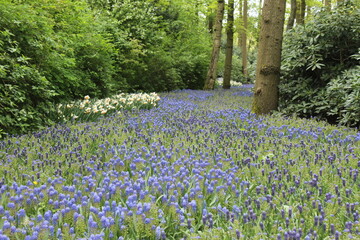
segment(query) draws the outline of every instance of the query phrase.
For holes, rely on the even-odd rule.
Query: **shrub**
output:
[[[150,92],[154,91],[158,92],[184,88],[202,88],[206,74],[210,49],[210,35],[199,26],[201,26],[194,17],[193,13],[187,11],[186,6],[182,6],[169,1],[159,2],[155,1],[125,0],[111,5],[103,0],[102,4],[98,1],[88,0],[90,6],[96,10],[106,8],[110,10],[102,13],[108,19],[104,31],[110,35],[117,52],[115,66],[117,73],[115,77],[117,81],[126,83],[126,91],[131,92],[141,91]]]
[[[45,16],[37,15],[29,6],[17,6],[10,4],[6,1],[0,1],[0,128],[3,133],[7,133],[14,134],[36,129],[40,126],[51,122],[46,117],[53,110],[52,106],[49,102],[56,94],[53,90],[51,83],[48,80],[39,70],[37,65],[40,64],[41,53],[47,55],[51,47],[48,39],[51,34],[51,24]],[[39,61],[34,60],[39,59]]]
[[[284,112],[291,113],[305,117],[316,117],[324,119],[334,123],[339,122],[346,124],[345,120],[340,119],[346,113],[341,113],[341,116],[333,111],[329,112],[332,107],[326,94],[328,85],[333,79],[339,79],[341,74],[345,71],[358,65],[358,61],[350,56],[357,53],[360,42],[360,11],[351,2],[347,2],[331,12],[325,11],[319,11],[314,18],[303,26],[297,26],[285,35],[283,50],[282,73],[282,77],[279,88],[280,92],[280,110]]]
[[[104,36],[99,33],[96,22],[84,3],[65,0],[60,2],[56,1],[22,1],[18,3],[8,0],[0,0],[0,119],[1,131],[13,134],[30,131],[51,123],[50,117],[54,111],[54,102],[69,101],[88,94],[94,97],[103,97],[115,90],[112,78],[114,74],[113,62],[112,58],[114,53],[112,46]]]
[[[345,71],[340,75],[331,81],[328,85],[326,92],[326,96],[329,102],[328,103],[330,107],[328,110],[328,114],[331,116],[336,116],[339,123],[344,125],[355,126],[360,127],[360,76],[360,65]]]

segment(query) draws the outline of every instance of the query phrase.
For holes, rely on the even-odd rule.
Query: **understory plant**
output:
[[[360,42],[360,10],[356,4],[350,1],[345,1],[334,9],[330,11],[323,9],[318,11],[313,19],[307,22],[304,26],[298,25],[286,33],[283,46],[282,75],[279,88],[280,92],[280,110],[287,114],[293,114],[304,117],[315,117],[326,120],[332,123],[338,123],[349,126],[358,127],[360,123],[356,119],[359,113],[358,107],[349,107],[353,102],[356,106],[358,102],[357,97],[360,91],[357,85],[359,73],[359,60],[355,57],[359,50]],[[333,98],[336,91],[339,95],[336,99]],[[349,83],[355,89],[349,90]],[[336,104],[340,104],[339,106],[334,108]]]

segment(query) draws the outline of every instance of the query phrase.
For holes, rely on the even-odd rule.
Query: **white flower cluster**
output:
[[[230,80],[230,85],[234,87],[241,87],[243,84],[241,82],[231,81]],[[217,79],[217,84],[218,86],[222,86],[223,84],[223,79],[221,78],[219,79]]]
[[[147,93],[128,94],[122,93],[108,98],[95,100],[91,100],[89,96],[85,96],[83,100],[79,101],[72,102],[64,105],[59,103],[58,108],[58,113],[64,120],[68,115],[72,119],[78,119],[80,115],[84,115],[99,114],[103,115],[109,112],[119,111],[125,109],[129,110],[134,109],[139,109],[143,108],[148,109],[157,106],[157,102],[161,99],[156,93],[145,94]]]
[[[90,96],[85,96],[84,100],[80,104],[80,109],[85,109],[84,113],[96,113],[101,112],[99,113],[103,114],[107,113],[107,111],[115,109],[119,110],[122,109],[130,109],[141,108],[142,106],[155,107],[160,98],[156,93],[144,94],[146,93],[130,94],[120,93],[122,94],[115,95],[110,98],[100,99],[94,102],[90,103]]]

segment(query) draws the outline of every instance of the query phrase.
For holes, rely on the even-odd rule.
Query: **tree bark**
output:
[[[259,4],[258,15],[258,29],[262,28],[261,27],[261,16],[263,1],[261,0],[259,0]]]
[[[327,10],[331,10],[331,0],[325,0],[324,3],[325,6]]]
[[[245,78],[246,77],[248,76],[247,63],[247,37],[248,19],[248,7],[247,0],[243,0],[243,22],[242,41],[242,48],[241,46],[242,54],[242,72]]]
[[[259,44],[256,71],[255,91],[253,103],[252,107],[252,111],[257,114],[267,114],[274,110],[276,110],[278,106],[278,85],[280,80],[281,50],[284,26],[285,4],[286,0],[265,0],[263,8]]]
[[[242,24],[243,14],[242,0],[240,0],[239,3],[239,18],[241,23],[239,24],[240,26],[238,30],[238,46],[241,50],[242,44],[242,30],[243,22]]]
[[[297,7],[297,1],[295,0],[291,0],[291,8],[290,15],[288,21],[286,30],[288,31],[289,30],[293,28],[295,20],[296,13]]]
[[[296,23],[300,25],[304,25],[305,14],[306,4],[305,0],[298,0],[297,4],[298,8],[297,6],[296,19]]]
[[[302,24],[306,23],[305,22],[306,5],[306,1],[305,0],[301,0],[301,14]]]
[[[222,27],[222,22],[224,14],[224,7],[225,3],[224,0],[218,0],[217,12],[216,17],[214,30],[213,47],[212,52],[211,59],[204,87],[204,90],[210,90],[214,89],[215,83],[217,76],[217,66],[219,57],[221,41]]]
[[[230,83],[231,79],[232,64],[233,50],[233,36],[234,30],[233,32],[234,24],[234,0],[229,0],[228,5],[228,14],[226,32],[227,32],[227,36],[226,51],[224,72],[223,87],[225,89],[230,89],[231,85]]]

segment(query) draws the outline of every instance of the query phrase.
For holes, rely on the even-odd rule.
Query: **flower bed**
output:
[[[252,98],[237,92],[248,89],[235,88],[226,91],[216,90],[211,92],[186,90],[162,94],[157,108],[144,111],[129,111],[122,114],[101,118],[96,122],[65,124],[30,135],[5,139],[0,145],[0,239],[332,239],[359,238],[359,202],[360,134],[354,130],[336,128],[321,122],[291,118],[269,117],[257,117],[248,111]]]
[[[65,121],[73,120],[84,121],[95,120],[100,116],[113,113],[117,111],[140,109],[149,109],[153,107],[157,106],[157,102],[160,100],[159,96],[155,93],[145,94],[147,93],[129,94],[122,93],[108,98],[102,99],[96,99],[92,100],[89,96],[85,96],[83,100],[79,101],[75,101],[67,104],[58,104],[57,109],[60,121],[67,122]]]

